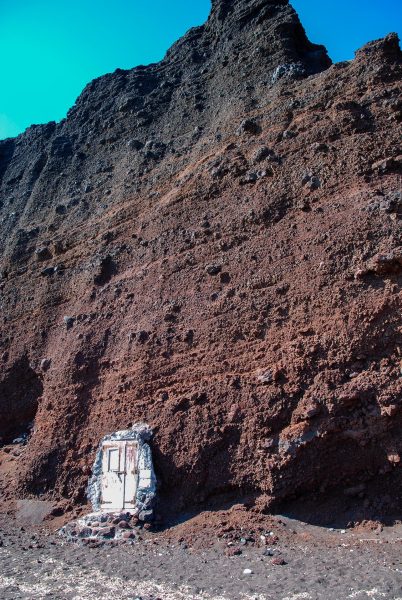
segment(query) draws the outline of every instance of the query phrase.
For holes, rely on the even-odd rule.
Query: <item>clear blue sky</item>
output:
[[[161,59],[169,46],[189,28],[206,20],[210,6],[209,0],[0,0],[0,138],[17,135],[32,123],[42,123],[63,118],[83,88],[91,79],[119,68],[129,68]],[[292,4],[298,12],[311,40],[326,45],[333,60],[338,61],[352,58],[354,50],[369,41],[396,30],[402,38],[402,0],[293,0]]]

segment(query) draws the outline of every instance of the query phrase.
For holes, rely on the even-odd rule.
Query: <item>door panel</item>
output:
[[[137,442],[126,442],[125,457],[126,470],[126,475],[124,495],[124,508],[135,508],[135,498],[137,487],[137,481],[138,477],[137,472]]]
[[[107,510],[118,509],[121,507],[124,488],[124,481],[122,465],[122,458],[124,461],[124,454],[122,457],[122,445],[118,442],[114,444],[110,443],[103,444],[102,471],[102,496],[101,507]]]
[[[115,510],[130,509],[135,507],[135,498],[138,478],[137,471],[138,446],[137,442],[127,441],[118,441],[114,442],[105,442],[102,447],[102,468],[101,491],[101,508],[104,510]]]
[[[117,448],[109,448],[108,450],[107,448],[108,456],[108,472],[116,472],[120,471],[120,450]]]

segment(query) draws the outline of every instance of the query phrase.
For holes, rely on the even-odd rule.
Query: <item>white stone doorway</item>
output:
[[[152,435],[152,429],[145,423],[135,423],[130,430],[117,431],[104,436],[98,447],[92,471],[92,475],[88,483],[87,494],[95,513],[113,513],[128,512],[138,515],[140,521],[152,521],[154,507],[156,500],[157,482],[154,470],[150,442]]]

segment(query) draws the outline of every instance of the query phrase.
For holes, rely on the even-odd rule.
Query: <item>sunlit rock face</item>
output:
[[[153,451],[162,507],[178,510],[191,505],[204,506],[207,499],[257,497],[261,508],[291,496],[374,480],[389,488],[389,509],[397,499],[398,458],[401,452],[400,303],[401,264],[400,125],[401,53],[396,35],[371,43],[358,52],[354,61],[331,66],[324,47],[310,44],[294,11],[287,1],[215,1],[207,24],[191,30],[170,49],[162,63],[106,75],[89,83],[63,122],[32,127],[16,139],[0,142],[0,358],[0,434],[3,443],[27,432],[30,440],[12,469],[0,470],[0,488],[4,497],[34,493],[82,503],[99,440],[106,434],[130,428],[134,422],[145,421],[154,429]]]

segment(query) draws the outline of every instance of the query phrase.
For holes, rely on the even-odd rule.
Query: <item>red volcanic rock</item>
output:
[[[135,533],[131,531],[124,531],[122,535],[122,539],[126,540],[135,539]]]
[[[225,551],[226,556],[231,557],[238,556],[242,554],[242,550],[240,548],[231,546],[231,547],[226,548]]]
[[[214,497],[252,497],[265,511],[273,501],[334,486],[348,487],[376,476],[387,465],[396,479],[401,451],[401,200],[400,191],[401,51],[394,33],[359,50],[354,61],[332,65],[324,48],[310,43],[293,9],[286,0],[215,0],[207,24],[191,30],[172,47],[161,63],[108,74],[89,83],[63,122],[31,127],[17,138],[0,141],[0,356],[0,436],[4,445],[25,433],[30,438],[18,460],[0,465],[0,494],[7,499],[32,494],[84,504],[89,469],[101,436],[144,420],[154,428],[153,452],[160,483],[161,506],[179,510]]]
[[[271,562],[272,565],[281,566],[285,565],[287,564],[285,560],[283,558],[275,557],[277,558],[273,558]]]

